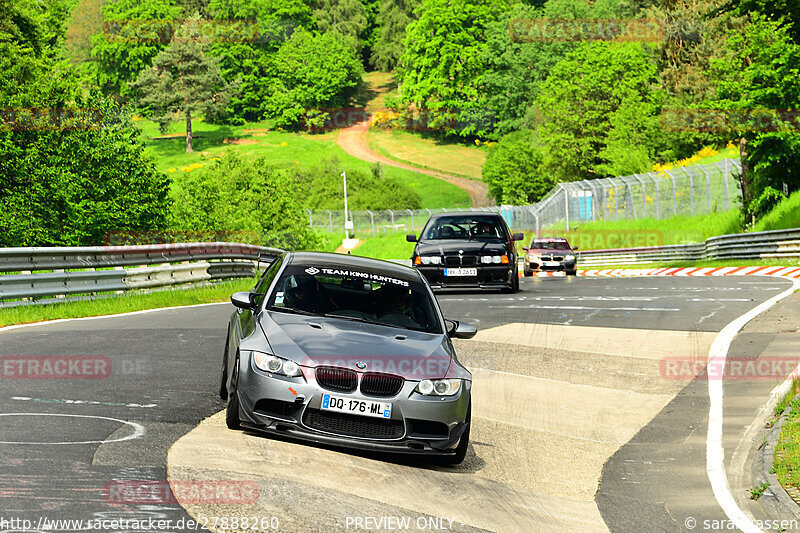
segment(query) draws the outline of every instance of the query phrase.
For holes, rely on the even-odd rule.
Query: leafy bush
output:
[[[751,203],[750,208],[751,214],[758,218],[759,218],[769,212],[777,206],[786,197],[780,192],[772,187],[767,186],[762,191],[759,197]]]
[[[556,180],[542,171],[543,152],[541,148],[534,144],[533,132],[529,130],[522,130],[504,136],[498,143],[492,146],[482,169],[482,175],[498,204],[524,205],[533,203],[539,200],[556,184]]]
[[[295,191],[295,182],[287,172],[271,166],[265,157],[248,160],[242,159],[238,153],[233,152],[209,165],[183,175],[174,182],[170,195],[174,202],[170,217],[170,226],[177,231],[214,231],[252,233],[261,245],[292,249],[303,249],[314,248],[317,244],[317,237],[308,227],[304,211]]]
[[[0,231],[0,246],[53,246],[102,245],[110,232],[147,231],[163,227],[168,206],[167,196],[168,180],[145,153],[139,132],[125,112],[95,90],[84,96],[73,71],[67,66],[45,58],[37,58],[13,44],[0,43],[0,109],[4,109],[8,123],[0,131]]]
[[[369,174],[359,171],[347,170],[348,208],[354,210],[417,209],[421,207],[421,199],[410,187],[394,179],[384,176],[382,167],[376,163]],[[321,209],[342,210],[344,206],[343,180],[341,174],[344,169],[337,158],[333,158],[322,165],[305,172],[301,172],[296,175],[297,198],[301,199],[304,207],[311,209]]]

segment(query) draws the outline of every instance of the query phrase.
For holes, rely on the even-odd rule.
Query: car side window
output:
[[[252,291],[254,293],[258,295],[256,302],[260,306],[266,294],[266,292],[280,269],[283,260],[283,256],[278,256],[270,265],[264,273]]]

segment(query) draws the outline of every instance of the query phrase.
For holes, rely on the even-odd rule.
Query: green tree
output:
[[[211,55],[218,58],[223,78],[230,83],[240,79],[239,87],[232,92],[223,118],[229,122],[239,124],[263,119],[269,112],[269,102],[272,97],[268,81],[274,75],[272,61],[276,52],[291,36],[298,29],[313,29],[314,25],[310,3],[303,0],[210,0],[207,10],[218,21],[235,20],[256,21],[257,37],[251,40],[212,43],[210,50]]]
[[[361,45],[358,38],[366,28],[368,23],[366,11],[361,0],[314,0],[314,9],[313,14],[320,33],[337,32],[344,36],[350,37],[360,50]]]
[[[462,2],[453,2],[449,0],[424,0],[420,10],[420,18],[408,25],[401,71],[401,94],[403,103],[442,118],[441,122],[431,121],[430,128],[441,127],[444,133],[465,136],[484,136],[491,128],[492,117],[487,108],[486,96],[483,85],[483,74],[485,70],[484,52],[486,48],[485,33],[488,25],[497,20],[508,4],[503,0],[466,0]]]
[[[154,121],[158,122],[164,133],[176,114],[184,116],[186,127],[186,152],[192,152],[192,118],[207,113],[212,113],[217,109],[224,108],[227,103],[229,89],[225,83],[215,60],[204,52],[204,46],[194,39],[188,39],[184,42],[174,41],[154,58],[152,66],[142,71],[133,86],[141,95],[138,101]]]
[[[377,34],[370,58],[370,64],[379,70],[387,72],[397,67],[404,52],[404,41],[407,27],[415,18],[414,10],[421,5],[421,0],[381,0],[376,18]]]
[[[237,231],[252,232],[260,236],[260,244],[291,249],[313,249],[316,243],[316,237],[309,229],[303,206],[295,197],[295,182],[287,172],[271,166],[266,158],[245,160],[234,151],[210,165],[183,175],[175,183],[170,193],[174,203],[170,216],[170,226],[181,231]]]
[[[96,71],[96,84],[107,94],[112,96],[119,101],[128,101],[131,96],[130,84],[136,79],[140,72],[150,65],[154,57],[167,46],[169,29],[181,12],[172,0],[111,0],[102,7],[105,26],[104,32],[92,37],[92,55],[94,59]]]
[[[723,134],[738,136],[743,169],[740,179],[745,211],[750,210],[750,205],[768,186],[780,190],[784,181],[794,189],[800,187],[800,133],[798,129],[798,119],[781,115],[785,111],[796,112],[800,107],[800,45],[792,40],[792,27],[783,20],[775,21],[754,13],[744,32],[734,31],[729,32],[723,55],[712,62],[712,74],[718,82],[717,98],[708,102],[707,106],[731,111],[736,119],[729,121],[730,127],[723,128]]]
[[[482,169],[482,176],[497,204],[525,205],[537,202],[547,194],[557,182],[552,176],[542,170],[543,152],[542,147],[536,144],[534,132],[530,130],[521,130],[506,135],[496,144],[492,146]]]
[[[634,141],[646,147],[647,158],[653,157],[659,148],[659,118],[662,93],[657,87],[657,65],[641,43],[618,43],[595,42],[582,45],[555,66],[542,86],[537,101],[537,121],[540,137],[547,150],[544,164],[559,181],[571,181],[604,176],[618,161],[609,160],[609,156],[619,154],[619,150],[607,149],[610,139],[625,143]]]
[[[363,68],[360,60],[349,38],[335,32],[317,35],[299,29],[277,52],[272,61],[272,76],[267,82],[270,98],[266,103],[268,115],[275,117],[279,126],[297,126],[301,124],[309,111],[317,111],[324,108],[340,108],[346,106],[360,81]]]
[[[124,111],[95,90],[84,96],[75,74],[66,64],[34,56],[30,49],[6,42],[0,44],[0,109],[4,110],[4,126],[0,128],[0,231],[0,246],[49,246],[102,245],[111,231],[145,231],[163,227],[168,203],[166,196],[169,182],[145,153],[140,131],[134,127]]]

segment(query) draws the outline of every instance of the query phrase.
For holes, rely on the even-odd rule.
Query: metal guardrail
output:
[[[38,298],[156,288],[188,283],[250,277],[257,272],[259,257],[277,257],[283,250],[236,243],[209,242],[205,243],[162,244],[137,246],[0,248],[0,301],[29,299],[29,303],[35,303]]]
[[[725,235],[710,238],[703,242],[690,244],[635,248],[581,251],[576,253],[580,266],[599,266],[611,264],[619,265],[626,264],[640,264],[654,262],[743,259],[800,258],[800,228],[792,229]]]

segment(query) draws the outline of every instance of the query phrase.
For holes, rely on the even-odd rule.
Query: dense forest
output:
[[[216,162],[181,187],[189,200],[178,206],[169,176],[159,172],[144,148],[133,115],[149,117],[165,130],[175,120],[187,125],[187,150],[192,150],[192,122],[238,125],[267,119],[280,128],[313,131],[323,127],[336,109],[351,106],[365,70],[393,71],[398,89],[386,102],[396,118],[394,125],[454,142],[494,141],[482,174],[499,203],[523,204],[536,201],[557,182],[651,171],[654,165],[686,157],[704,146],[736,143],[743,159],[743,210],[762,209],[784,184],[794,191],[800,184],[800,0],[729,0],[323,0],[0,0],[0,245],[100,244],[110,231],[145,231],[175,227],[204,229],[220,223],[228,230],[252,230],[277,245],[313,246],[314,237],[303,224],[303,201],[310,196],[301,173],[235,157]],[[376,172],[361,177],[365,187],[400,188]],[[258,220],[234,213],[248,209],[260,209]]]

